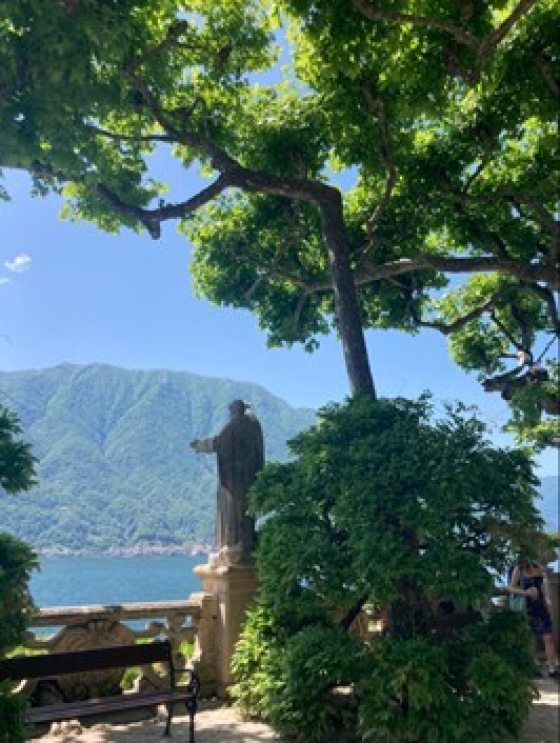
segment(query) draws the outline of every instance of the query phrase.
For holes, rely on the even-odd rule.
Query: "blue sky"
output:
[[[258,383],[294,406],[315,408],[331,400],[341,400],[349,393],[341,349],[334,336],[323,341],[319,351],[311,355],[299,349],[267,349],[265,336],[249,312],[214,306],[193,296],[189,271],[190,247],[172,223],[166,224],[160,242],[124,229],[119,235],[105,234],[92,225],[63,221],[57,216],[62,202],[58,197],[30,198],[28,177],[21,173],[6,172],[4,182],[13,200],[0,204],[0,367],[4,370],[41,368],[65,362],[81,363],[104,362],[133,369],[171,369]],[[511,444],[511,438],[498,432],[508,418],[506,406],[497,395],[483,393],[474,376],[463,373],[449,358],[446,339],[431,330],[416,336],[390,331],[367,331],[367,342],[377,389],[382,396],[400,395],[412,397],[429,388],[437,401],[458,399],[477,408],[476,413],[489,424],[498,443]],[[541,475],[557,474],[557,453],[550,451],[539,458]],[[175,186],[184,181],[184,173],[171,176]]]

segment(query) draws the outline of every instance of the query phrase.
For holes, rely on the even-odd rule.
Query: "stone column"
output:
[[[556,572],[550,572],[547,576],[552,607],[553,630],[555,637],[557,646],[560,650],[560,609],[559,604],[560,594],[560,573]]]
[[[225,698],[229,687],[233,681],[230,666],[234,647],[238,639],[247,608],[254,599],[257,587],[256,569],[251,565],[214,565],[210,564],[195,567],[194,572],[201,579],[203,593],[214,595],[216,602],[216,613],[214,641],[214,654],[216,690],[218,698]]]
[[[198,601],[200,608],[200,614],[198,618],[194,649],[192,660],[192,665],[198,676],[201,684],[201,693],[203,697],[211,697],[216,695],[216,641],[215,643],[217,620],[217,601],[215,596],[204,592],[191,594],[192,599]]]

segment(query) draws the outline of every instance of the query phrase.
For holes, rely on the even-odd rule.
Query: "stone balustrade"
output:
[[[188,660],[204,681],[204,691],[211,694],[215,685],[213,670],[205,661],[211,661],[214,641],[215,603],[212,596],[195,592],[188,600],[178,601],[124,603],[119,605],[96,605],[41,608],[32,621],[24,643],[27,648],[52,653],[129,644],[158,639],[167,639],[171,643],[177,669],[184,667],[187,660],[181,650],[182,643],[191,643],[194,649]],[[60,677],[55,683],[29,682],[22,690],[33,698],[33,704],[43,704],[56,701],[57,694],[71,700],[118,693],[125,669],[82,674],[76,679],[73,675]],[[136,684],[145,689],[159,687],[163,680],[152,667],[142,669]]]
[[[125,603],[118,605],[96,605],[42,608],[33,620],[25,643],[28,648],[43,649],[53,652],[107,646],[111,644],[148,638],[166,638],[178,652],[181,642],[194,642],[201,609],[201,603],[195,598],[183,601],[149,602]],[[125,623],[147,619],[144,629],[133,628]],[[55,632],[36,632],[47,629],[62,628]]]

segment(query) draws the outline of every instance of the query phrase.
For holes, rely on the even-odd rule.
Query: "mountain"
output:
[[[212,542],[216,494],[216,457],[196,454],[188,447],[189,440],[216,434],[228,418],[228,404],[237,397],[250,402],[263,427],[267,461],[287,459],[286,441],[315,421],[313,410],[295,409],[257,385],[221,379],[210,379],[183,372],[126,370],[103,364],[79,365],[64,364],[53,368],[16,372],[0,372],[0,401],[20,416],[26,440],[30,441],[39,460],[39,485],[26,495],[8,496],[0,491],[0,530],[8,530],[40,549],[101,551],[151,545],[170,547]]]

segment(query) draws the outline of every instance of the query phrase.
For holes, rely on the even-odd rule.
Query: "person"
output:
[[[239,399],[233,401],[229,407],[230,419],[218,435],[205,439],[196,439],[189,444],[198,453],[213,453],[217,454],[218,483],[216,525],[216,544],[220,552],[220,557],[227,563],[246,563],[250,561],[255,542],[255,522],[247,513],[247,492],[264,464],[264,443],[262,429],[258,420],[251,412],[248,404]]]
[[[524,596],[526,603],[525,609],[531,629],[536,638],[542,638],[548,669],[549,677],[560,678],[560,668],[558,664],[558,656],[553,631],[551,613],[551,604],[547,592],[547,587],[542,568],[537,562],[529,561],[520,564],[513,569],[507,589],[510,594]]]

